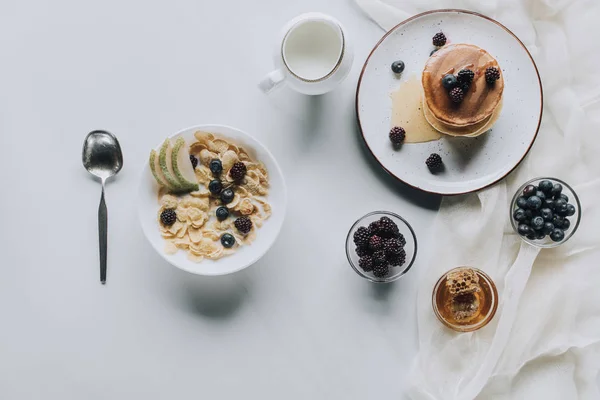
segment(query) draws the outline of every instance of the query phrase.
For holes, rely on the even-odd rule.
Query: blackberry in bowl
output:
[[[354,223],[350,229],[346,241],[346,252],[349,263],[356,273],[369,281],[377,283],[388,283],[396,280],[405,274],[412,266],[416,258],[417,250],[417,240],[414,231],[408,222],[399,215],[385,211],[375,211],[364,216]]]
[[[578,197],[573,189],[566,183],[556,178],[535,178],[523,184],[515,194],[512,200],[510,210],[510,217],[513,228],[525,241],[534,246],[544,248],[551,248],[556,247],[565,242],[574,234],[578,227],[581,217],[581,207]]]

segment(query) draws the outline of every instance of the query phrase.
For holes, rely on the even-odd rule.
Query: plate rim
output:
[[[538,135],[540,129],[543,116],[543,87],[539,71],[534,59],[522,41],[509,29],[501,23],[494,19],[478,12],[462,9],[435,9],[416,14],[402,21],[386,32],[369,53],[363,65],[358,79],[355,97],[355,109],[358,126],[364,143],[366,147],[377,162],[390,176],[414,189],[427,193],[444,196],[455,196],[473,193],[492,186],[503,180],[515,170],[523,161],[530,151]],[[420,188],[403,180],[397,176],[386,167],[375,154],[367,142],[361,123],[359,108],[359,94],[362,81],[367,65],[373,54],[379,47],[385,39],[400,27],[409,22],[424,16],[438,14],[453,13],[459,13],[468,14],[488,20],[503,29],[515,39],[520,46],[524,49],[532,64],[536,73],[540,90],[540,107],[539,118],[535,133],[529,145],[523,155],[513,167],[501,177],[489,183],[473,189],[465,191],[448,193]]]
[[[259,140],[254,136],[239,128],[234,127],[230,125],[214,123],[206,123],[202,124],[195,124],[179,130],[172,134],[166,137],[172,139],[189,131],[216,128],[236,131],[244,135],[249,137],[254,141],[270,156],[271,160],[276,168],[278,174],[281,178],[283,200],[281,209],[282,213],[282,219],[280,224],[276,227],[274,239],[266,248],[262,253],[249,261],[241,264],[238,268],[228,271],[211,273],[188,268],[182,266],[170,259],[168,255],[155,246],[154,242],[149,238],[144,228],[142,212],[141,207],[137,211],[138,222],[146,240],[150,245],[159,255],[164,260],[169,264],[174,267],[188,273],[199,276],[223,276],[230,275],[243,270],[255,264],[269,252],[279,237],[284,224],[287,210],[287,201],[288,199],[287,186],[283,172],[277,160],[267,147]],[[150,173],[147,161],[140,173],[136,196],[136,203],[139,203],[140,194],[145,176],[144,175]]]

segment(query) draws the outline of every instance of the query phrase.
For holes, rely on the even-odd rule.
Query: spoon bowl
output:
[[[106,131],[97,130],[89,133],[85,138],[82,154],[82,161],[85,168],[89,173],[97,177],[101,180],[102,188],[101,198],[98,212],[99,234],[100,266],[100,275],[101,283],[105,285],[107,270],[107,209],[105,201],[105,184],[107,179],[115,175],[122,169],[123,163],[123,158],[120,145],[116,137],[112,134]]]
[[[106,131],[97,130],[89,133],[85,140],[82,155],[82,161],[84,166],[88,172],[102,180],[105,180],[117,174],[122,169],[123,163],[122,152],[117,138],[112,134]]]

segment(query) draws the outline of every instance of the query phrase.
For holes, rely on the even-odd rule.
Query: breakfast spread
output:
[[[544,240],[548,235],[553,242],[561,242],[565,237],[565,232],[571,228],[571,223],[569,218],[576,214],[577,209],[573,204],[569,203],[569,197],[563,191],[563,184],[545,179],[540,181],[537,185],[531,184],[527,185],[521,192],[514,203],[512,214],[512,218],[516,224],[518,233],[530,240]]]
[[[268,172],[261,162],[253,159],[244,148],[224,138],[217,137],[211,133],[198,131],[194,135],[196,140],[189,146],[182,137],[177,138],[174,143],[169,139],[164,142],[159,151],[152,150],[149,162],[152,173],[159,186],[158,195],[160,207],[158,213],[159,227],[162,237],[166,240],[165,250],[166,254],[173,254],[180,250],[187,250],[189,260],[199,262],[205,259],[215,260],[233,253],[241,246],[250,245],[256,237],[256,231],[271,214],[271,207],[266,198],[269,186]]]

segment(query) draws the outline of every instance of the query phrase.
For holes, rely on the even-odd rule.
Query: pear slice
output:
[[[190,161],[190,154],[185,141],[181,136],[176,141],[172,151],[172,168],[176,178],[180,184],[189,188],[194,191],[199,189],[198,182],[192,165]]]
[[[161,147],[159,155],[159,163],[161,171],[165,179],[168,183],[172,190],[177,191],[187,191],[188,189],[185,185],[181,183],[176,179],[172,164],[172,145],[169,139],[166,139]]]
[[[166,180],[164,176],[160,167],[159,160],[159,156],[156,150],[152,150],[150,154],[149,163],[151,171],[155,179],[160,186],[165,187],[169,189],[173,189]]]

